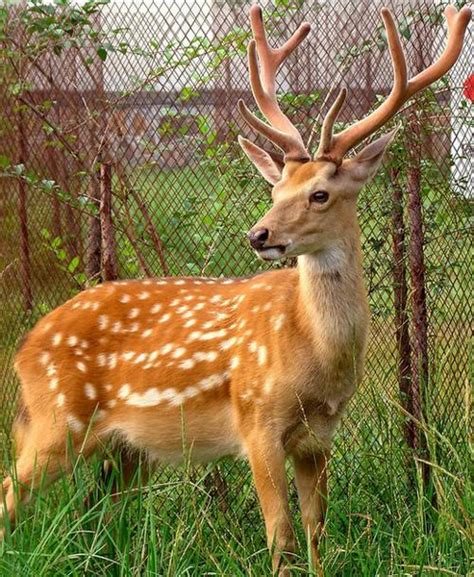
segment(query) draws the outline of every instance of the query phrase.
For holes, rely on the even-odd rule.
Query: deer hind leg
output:
[[[295,479],[299,497],[301,509],[303,525],[310,546],[312,557],[312,562],[315,568],[322,574],[318,547],[323,529],[327,502],[327,470],[329,455],[328,451],[312,455],[298,456],[293,456],[295,471]]]
[[[77,435],[70,436],[65,423],[55,422],[50,418],[38,418],[23,426],[21,441],[13,474],[3,481],[0,493],[0,524],[4,526],[0,533],[1,537],[5,531],[6,517],[9,517],[10,524],[13,528],[18,507],[20,503],[25,503],[33,497],[36,490],[48,486],[62,474],[72,469],[74,455],[81,453],[89,453],[93,448],[94,442]]]
[[[291,555],[294,551],[294,535],[291,522],[288,495],[285,462],[285,453],[282,445],[276,446],[274,439],[266,439],[264,434],[258,433],[249,438],[246,444],[251,468],[265,523],[268,547],[273,551],[273,571],[281,576],[289,575],[284,558],[286,554]]]

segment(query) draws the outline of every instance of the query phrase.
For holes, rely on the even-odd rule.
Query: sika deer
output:
[[[356,206],[358,191],[376,172],[396,131],[380,137],[351,158],[344,158],[347,152],[392,118],[406,100],[447,73],[459,55],[471,10],[445,9],[449,32],[447,47],[439,60],[408,81],[406,63],[391,13],[382,9],[394,69],[394,86],[387,100],[366,118],[333,136],[333,125],[347,93],[343,89],[324,120],[318,152],[313,160],[296,128],[278,107],[274,79],[279,66],[310,32],[306,23],[281,47],[273,50],[267,43],[259,6],[252,6],[250,16],[254,37],[248,49],[251,85],[258,106],[270,124],[260,121],[240,101],[239,106],[246,121],[283,150],[283,157],[267,152],[241,137],[242,148],[273,187],[273,206],[248,234],[251,245],[265,261],[297,255],[299,268],[267,272],[249,279],[174,278],[114,282],[86,290],[46,316],[31,330],[17,355],[15,364],[22,386],[23,417],[16,422],[17,454],[16,472],[22,497],[27,494],[34,477],[53,481],[68,465],[66,437],[71,436],[75,448],[88,456],[109,437],[119,437],[126,444],[144,450],[153,460],[179,462],[185,445],[195,461],[228,455],[246,455],[251,467],[266,526],[268,546],[274,546],[273,567],[285,573],[281,552],[293,552],[293,534],[288,503],[285,459],[292,457],[305,530],[311,542],[313,560],[318,561],[318,546],[327,496],[326,472],[332,437],[345,407],[362,376],[369,315],[363,280]],[[15,495],[10,478],[2,483],[7,513],[14,521]]]

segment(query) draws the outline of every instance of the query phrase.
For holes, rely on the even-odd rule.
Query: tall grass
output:
[[[106,483],[100,481],[100,459],[85,464],[78,457],[73,473],[63,477],[49,490],[39,490],[33,503],[21,507],[18,524],[0,545],[0,576],[101,576],[268,575],[271,571],[262,521],[247,464],[228,460],[206,467],[159,468],[148,481],[113,492],[112,482],[124,485],[119,461]],[[337,439],[330,471],[330,496],[325,538],[322,547],[323,567],[327,576],[467,576],[472,570],[472,520],[474,513],[474,490],[469,474],[469,463],[472,456],[468,442],[468,429],[470,421],[470,391],[466,385],[461,440],[455,444],[435,426],[423,427],[433,458],[431,469],[438,502],[436,510],[421,481],[420,466],[393,431],[399,428],[402,411],[397,401],[388,394],[379,396],[378,407],[379,430],[375,432],[373,419],[355,425],[355,420],[347,421],[344,429],[348,437]],[[311,574],[304,537],[298,516],[296,495],[291,481],[292,504],[297,530],[298,552],[293,568],[295,576]],[[148,465],[143,460],[137,471],[138,481]],[[351,448],[348,442],[353,435],[358,437],[358,444]],[[438,454],[443,454],[443,465],[435,460]]]

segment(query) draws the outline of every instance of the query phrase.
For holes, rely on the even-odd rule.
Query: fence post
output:
[[[105,163],[100,166],[100,219],[102,252],[102,275],[104,280],[116,280],[118,277],[118,271],[116,253],[115,233],[112,218],[112,169],[110,163]]]
[[[31,260],[29,240],[27,204],[27,187],[24,179],[20,177],[18,180],[18,211],[20,227],[21,272],[21,280],[24,305],[25,310],[31,310],[33,306],[33,301],[31,283]],[[18,151],[19,149],[18,163],[26,167],[27,161],[27,138],[24,123],[25,121],[23,112],[20,108],[17,115],[18,131]]]
[[[398,355],[398,379],[400,396],[403,408],[410,415],[414,414],[412,385],[413,387],[411,360],[411,346],[409,330],[408,299],[408,291],[406,273],[406,240],[405,235],[403,191],[399,181],[400,169],[393,166],[390,170],[390,180],[392,188],[392,240],[394,307],[395,311],[395,327]],[[406,444],[414,451],[419,444],[418,435],[418,429],[412,418],[405,421],[404,430]]]
[[[101,246],[102,240],[100,219],[99,216],[94,214],[89,217],[89,230],[87,238],[86,274],[89,280],[93,279],[100,280],[101,270]],[[89,185],[89,197],[95,206],[100,215],[100,179],[94,174]]]
[[[408,168],[407,177],[408,203],[408,216],[410,232],[409,243],[409,263],[412,289],[411,296],[413,320],[412,333],[412,347],[413,351],[412,368],[412,393],[413,415],[418,422],[426,424],[425,405],[426,393],[429,382],[428,337],[428,323],[426,299],[424,251],[424,240],[421,189],[421,170],[422,148],[420,129],[415,107],[409,119],[407,135]],[[418,431],[418,442],[417,453],[424,461],[429,462],[429,452],[425,436]],[[422,475],[425,487],[429,486],[430,478],[430,466],[422,461],[421,466]]]

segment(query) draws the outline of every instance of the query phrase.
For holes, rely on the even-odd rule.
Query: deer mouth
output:
[[[259,257],[263,260],[269,261],[274,260],[278,260],[284,256],[288,245],[273,245],[271,246],[266,246],[261,248],[256,251]]]

